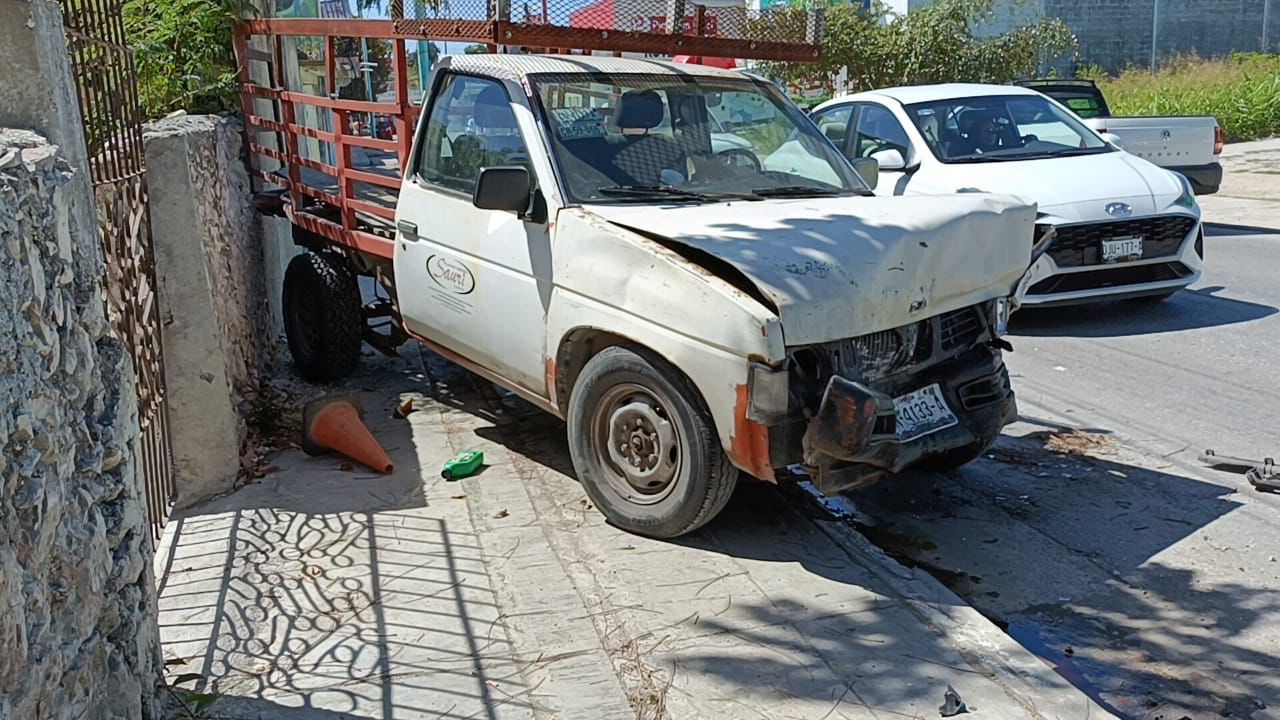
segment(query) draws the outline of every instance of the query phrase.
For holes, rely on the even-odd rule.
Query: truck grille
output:
[[[1101,240],[1139,235],[1144,239],[1143,258],[1151,258],[1175,254],[1196,223],[1194,218],[1178,215],[1168,215],[1113,222],[1060,226],[1056,227],[1056,237],[1047,251],[1059,266],[1075,266],[1101,264]]]
[[[800,373],[819,381],[834,374],[867,382],[872,382],[967,350],[980,341],[988,328],[983,304],[950,312],[908,325],[835,342],[795,349],[791,354]]]
[[[942,315],[940,322],[940,339],[942,351],[946,353],[971,346],[984,331],[983,319],[977,307],[969,307]]]

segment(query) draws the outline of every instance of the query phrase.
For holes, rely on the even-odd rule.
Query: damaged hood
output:
[[[857,197],[773,200],[656,207],[649,205],[590,205],[586,209],[608,221],[674,248],[695,264],[704,253],[733,266],[770,302],[781,318],[786,345],[802,345],[846,338],[905,325],[938,314],[1011,294],[1029,264],[1036,208],[1008,195],[964,195],[879,198]]]

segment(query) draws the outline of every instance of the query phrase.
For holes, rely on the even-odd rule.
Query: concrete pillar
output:
[[[247,432],[245,419],[250,413],[259,389],[266,344],[267,304],[264,288],[264,256],[258,216],[251,207],[248,177],[240,158],[241,141],[238,127],[226,119],[208,116],[182,116],[148,124],[144,137],[151,200],[150,212],[165,350],[165,377],[168,391],[177,503],[182,508],[233,490],[240,468],[240,458]]]

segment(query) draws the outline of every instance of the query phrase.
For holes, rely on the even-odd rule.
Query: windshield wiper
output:
[[[761,198],[778,197],[830,197],[846,195],[852,192],[865,195],[872,195],[873,193],[862,191],[847,190],[798,185],[791,185],[787,186],[781,186],[758,188],[752,190],[753,194]]]
[[[1009,155],[973,154],[948,158],[947,162],[952,163],[975,163],[998,162],[1029,159],[1036,159],[1050,156],[1042,153],[1030,153],[1026,154],[1013,156]]]
[[[1052,150],[1010,154],[974,154],[954,157],[947,160],[952,163],[974,163],[1020,161],[1024,160],[1057,158],[1096,154],[1107,152],[1107,148],[1070,148],[1061,150]]]
[[[668,186],[663,186],[619,185],[621,186],[608,186],[597,188],[597,192],[606,195],[626,195],[640,197],[657,197],[687,199],[692,201],[713,202],[730,199],[755,200],[760,199],[752,194],[743,193],[699,192]]]
[[[1108,147],[1102,146],[1103,147],[1083,148],[1075,148],[1055,153],[1056,156],[1077,156],[1106,153],[1110,151]]]

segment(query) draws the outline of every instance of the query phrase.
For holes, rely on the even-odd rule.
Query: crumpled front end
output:
[[[1015,398],[1001,354],[997,303],[989,302],[938,315],[916,323],[852,339],[789,349],[787,367],[789,395],[787,418],[769,429],[771,459],[777,464],[800,464],[807,469],[817,489],[827,493],[870,483],[924,460],[976,453],[988,446],[1017,415]]]

